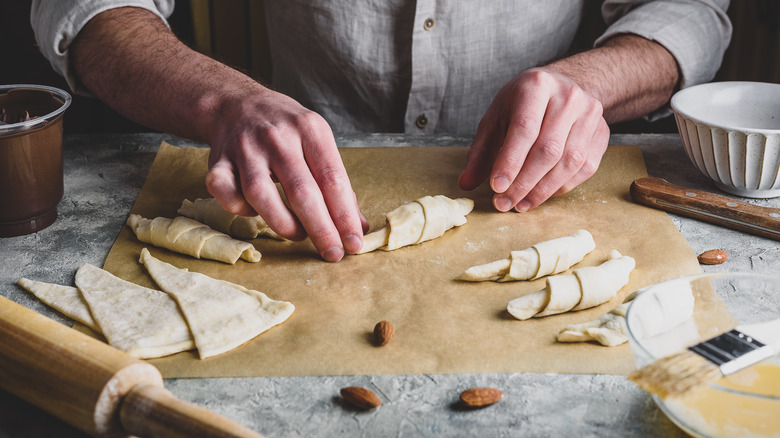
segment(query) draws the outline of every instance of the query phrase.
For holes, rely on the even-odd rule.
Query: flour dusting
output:
[[[481,240],[483,241],[475,242],[471,241],[467,241],[465,245],[465,251],[470,252],[476,252],[480,251],[483,246],[487,243],[485,240]]]

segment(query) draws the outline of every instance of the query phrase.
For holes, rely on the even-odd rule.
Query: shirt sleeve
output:
[[[675,58],[681,74],[680,83],[681,88],[709,81],[714,77],[720,65],[731,38],[732,28],[726,12],[729,0],[607,0],[602,6],[602,14],[608,26],[607,31],[594,42],[596,46],[603,44],[609,38],[619,34],[634,34],[656,42],[665,47]]]
[[[113,8],[124,7],[136,7],[145,9],[154,13],[167,23],[167,19],[173,11],[174,0],[92,0],[88,1],[78,0],[33,0],[31,10],[30,20],[39,50],[48,59],[55,71],[64,76],[73,92],[78,94],[89,95],[88,91],[77,81],[70,66],[68,49],[70,45],[87,22],[100,13]]]

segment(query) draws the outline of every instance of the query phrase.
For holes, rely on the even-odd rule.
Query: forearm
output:
[[[645,115],[665,104],[671,97],[679,83],[679,73],[677,65],[671,54],[661,45],[637,36],[629,35],[621,35],[611,39],[602,46],[549,64],[545,68],[567,75],[574,80],[587,92],[602,103],[605,121],[612,123],[634,119]]]
[[[97,97],[128,118],[152,128],[201,141],[208,141],[213,135],[214,120],[222,113],[228,101],[243,94],[262,92],[266,89],[243,74],[192,50],[178,40],[159,18],[145,10],[137,8],[120,8],[103,12],[88,22],[70,47],[72,67],[79,81]]]

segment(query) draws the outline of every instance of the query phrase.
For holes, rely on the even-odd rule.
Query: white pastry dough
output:
[[[77,270],[75,282],[88,305],[92,315],[100,327],[109,344],[135,357],[142,358],[152,358],[165,356],[194,348],[194,343],[188,327],[175,301],[165,292],[143,287],[121,279],[104,270],[85,263]]]
[[[187,199],[183,200],[181,207],[178,209],[178,213],[202,223],[218,231],[238,239],[253,239],[259,236],[265,236],[280,240],[286,240],[271,229],[262,217],[258,216],[249,217],[236,215],[224,209],[216,198],[198,198],[194,202]]]
[[[507,307],[508,312],[517,319],[524,320],[533,317],[540,317],[593,307],[608,301],[615,296],[620,289],[628,283],[630,272],[635,268],[635,262],[633,258],[621,255],[618,251],[612,250],[609,255],[609,259],[599,266],[578,268],[570,274],[557,275],[547,278],[545,289],[530,294],[510,301]]]
[[[557,342],[568,343],[594,341],[609,347],[621,345],[628,340],[628,333],[625,318],[628,304],[624,303],[617,306],[606,314],[593,321],[583,323],[567,325],[564,329],[561,330],[557,337]]]
[[[521,251],[512,251],[509,258],[469,268],[456,279],[466,281],[513,281],[534,280],[548,275],[557,274],[566,270],[580,261],[595,248],[595,243],[591,234],[585,230],[578,230],[570,235],[538,243]]]
[[[100,326],[96,323],[91,314],[88,305],[79,290],[75,287],[61,285],[36,281],[25,278],[20,278],[17,283],[22,287],[32,293],[43,302],[49,306],[59,311],[70,318],[79,322],[98,333],[102,333]]]
[[[165,291],[175,298],[186,319],[191,331],[201,359],[224,353],[245,343],[271,328],[287,320],[294,310],[294,306],[289,302],[273,300],[262,293],[225,281],[212,278],[202,274],[178,268],[154,258],[145,247],[141,253],[140,260],[156,283]]]
[[[473,200],[465,198],[451,199],[442,195],[426,196],[397,208],[386,215],[387,222],[384,227],[365,236],[363,246],[357,254],[361,254],[382,248],[388,251],[434,239],[441,236],[449,229],[465,224],[467,221],[465,216],[472,211],[474,204]]]
[[[260,252],[250,243],[234,239],[192,219],[181,216],[172,219],[160,217],[150,220],[135,214],[131,214],[127,221],[128,226],[132,229],[140,241],[194,257],[217,260],[227,263],[233,264],[240,258],[250,262],[258,262],[261,258]]]

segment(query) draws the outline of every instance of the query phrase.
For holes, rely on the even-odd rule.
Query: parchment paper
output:
[[[567,324],[593,320],[611,309],[633,290],[667,279],[701,272],[696,256],[665,213],[630,202],[628,190],[632,180],[647,175],[640,149],[633,146],[610,146],[596,175],[576,189],[527,213],[497,213],[491,206],[491,192],[486,185],[472,192],[461,192],[456,182],[465,162],[466,147],[368,148],[341,149],[360,207],[374,229],[383,225],[385,212],[425,195],[443,194],[452,197],[471,197],[476,203],[466,225],[449,231],[437,240],[393,251],[348,256],[337,264],[321,261],[310,242],[282,242],[261,238],[252,241],[264,257],[258,264],[240,261],[235,265],[195,259],[140,243],[127,226],[121,231],[106,261],[105,268],[120,277],[150,287],[156,287],[138,261],[141,248],[148,246],[153,255],[174,265],[236,283],[294,303],[297,309],[288,321],[227,354],[200,361],[192,351],[150,361],[167,377],[287,376],[378,374],[523,372],[628,374],[635,367],[628,345],[609,348],[594,344],[559,344],[555,335]],[[612,248],[635,258],[637,266],[629,283],[613,301],[592,309],[525,321],[514,320],[505,310],[509,300],[543,288],[545,280],[505,283],[466,283],[452,280],[468,267],[507,257],[510,251],[523,249],[537,242],[566,235],[581,227],[593,233],[597,248],[575,267],[600,264]],[[182,200],[209,196],[204,185],[208,148],[179,148],[163,143],[132,211],[145,217],[174,217]],[[395,340],[379,348],[370,342],[373,326],[382,319],[395,324]],[[699,301],[720,300],[706,293]]]

